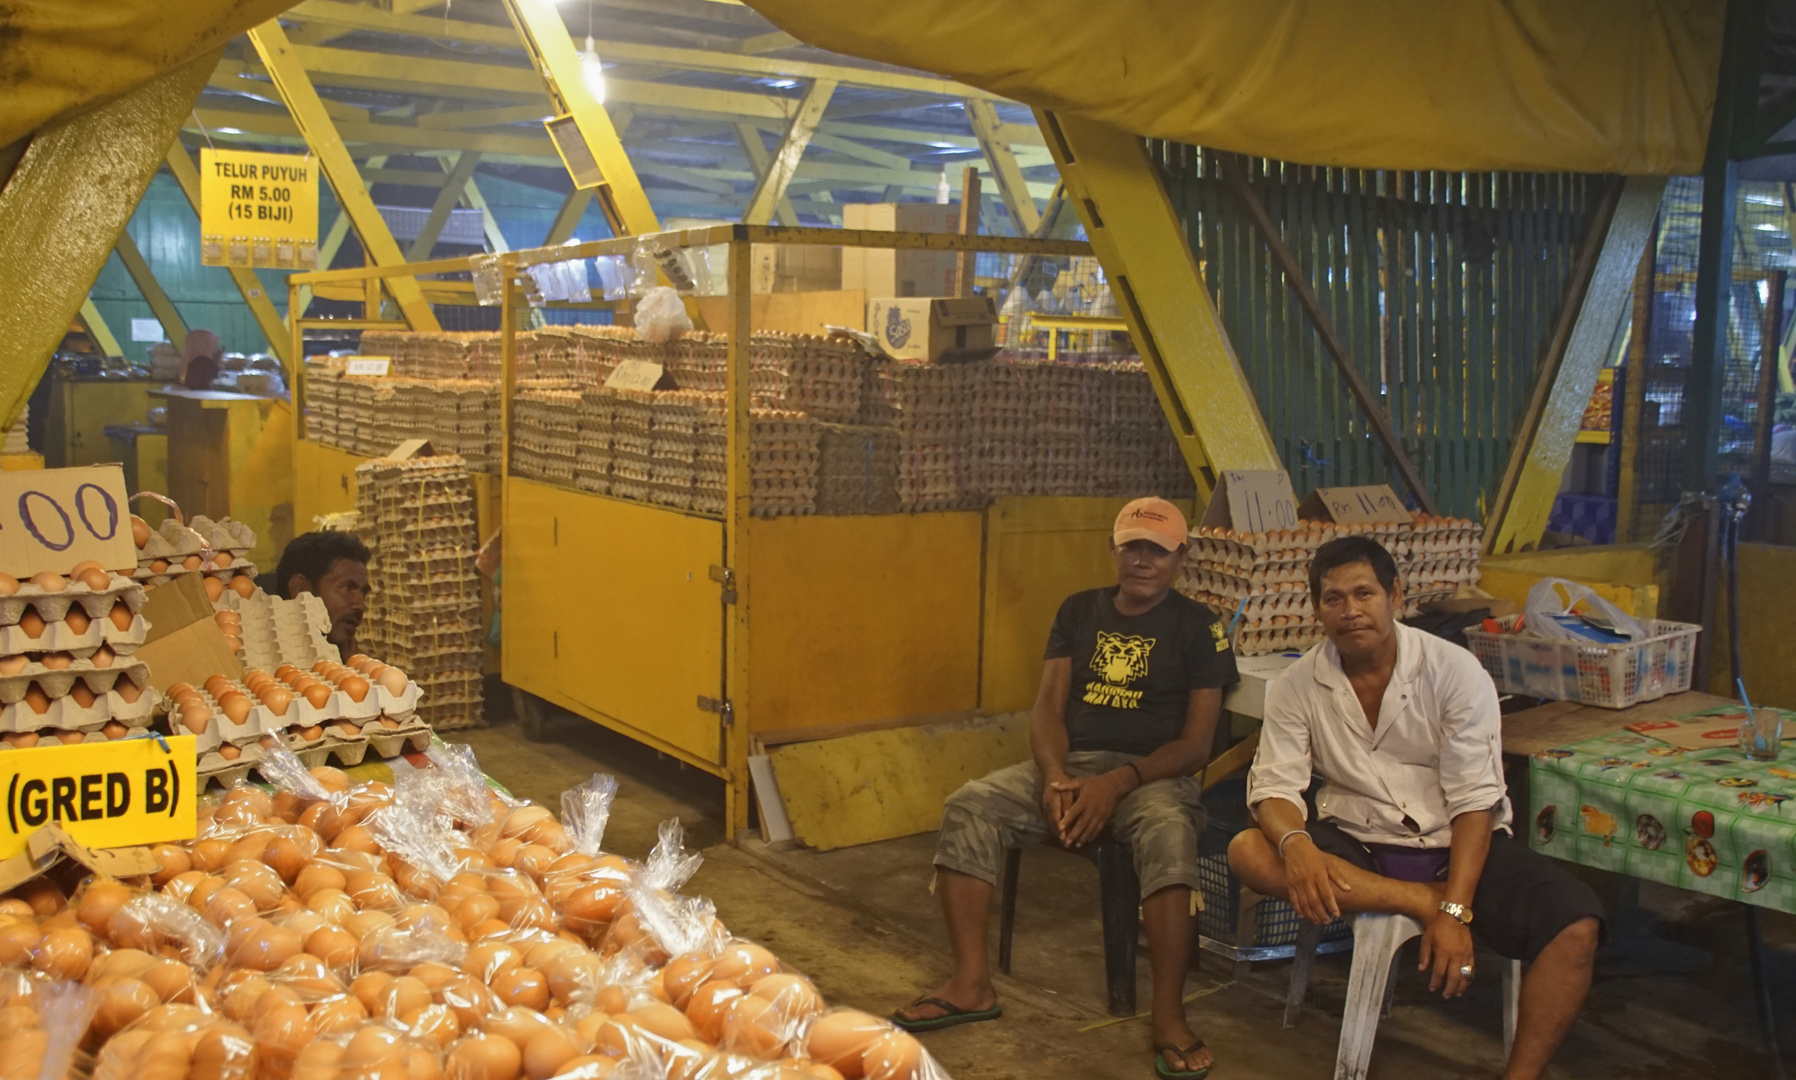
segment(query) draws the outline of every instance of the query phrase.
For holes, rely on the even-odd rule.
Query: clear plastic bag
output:
[[[204,973],[224,957],[226,942],[225,932],[201,915],[198,911],[163,894],[145,893],[135,897],[120,907],[110,920],[108,934],[116,946],[155,952],[165,945],[175,945],[185,962],[197,972]]]
[[[50,981],[21,974],[8,974],[0,991],[0,1001],[9,1019],[0,1038],[0,1080],[61,1080],[84,1062],[79,1047],[94,1016],[100,996],[81,984],[62,980]]]
[[[605,300],[614,301],[623,299],[629,295],[633,278],[633,271],[623,256],[599,256],[594,259],[594,265],[599,277]]]
[[[884,1019],[853,1009],[831,1008],[808,1018],[794,1044],[803,1055],[837,1070],[847,1080],[948,1080],[947,1075],[915,1038]]]
[[[637,305],[633,318],[634,327],[644,340],[653,343],[664,343],[692,330],[693,325],[676,291],[666,286],[654,286]]]
[[[562,810],[561,821],[573,843],[574,852],[595,857],[601,854],[601,845],[617,787],[616,777],[606,774],[594,774],[588,781],[563,792],[561,799]]]
[[[484,254],[470,257],[470,265],[477,303],[482,306],[496,306],[502,303],[503,283],[499,256],[495,254]]]

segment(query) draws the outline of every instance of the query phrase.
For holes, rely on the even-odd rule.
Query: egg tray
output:
[[[97,730],[109,721],[116,720],[129,726],[142,727],[151,724],[158,699],[157,691],[146,687],[136,702],[127,702],[115,690],[96,697],[92,706],[82,707],[71,697],[52,698],[46,713],[37,713],[22,701],[0,707],[0,732],[36,731],[45,729],[68,730]]]
[[[166,518],[138,550],[138,562],[142,565],[153,559],[183,559],[189,555],[197,554],[205,550],[205,540],[199,533],[179,523],[173,518]]]
[[[256,533],[245,524],[228,517],[215,521],[204,515],[194,515],[187,523],[188,528],[199,535],[206,546],[215,551],[230,551],[235,555],[244,553],[253,548],[256,542]]]
[[[141,614],[134,614],[129,630],[120,630],[106,617],[93,619],[86,633],[77,634],[63,621],[46,621],[46,628],[38,638],[31,638],[17,625],[0,627],[0,656],[47,652],[69,652],[80,658],[87,658],[104,643],[122,656],[135,651],[145,640],[149,624]]]
[[[433,731],[420,720],[409,731],[405,726],[386,735],[365,734],[368,745],[379,758],[390,759],[409,751],[423,751],[429,747]]]
[[[40,728],[35,731],[40,735],[39,748],[49,745],[80,745],[99,742],[118,741],[104,734],[103,723],[79,729],[60,729]],[[120,720],[131,730],[124,735],[118,736],[118,739],[128,738],[148,728],[147,720],[135,723]],[[83,736],[78,742],[62,743],[55,735],[64,731],[79,731]],[[25,748],[16,748],[0,740],[0,751]],[[53,744],[47,744],[42,740],[46,737],[56,740]]]
[[[91,619],[98,620],[107,617],[116,603],[122,600],[135,615],[145,603],[143,588],[130,578],[116,573],[110,576],[108,588],[95,591],[80,581],[71,581],[62,592],[48,593],[27,582],[21,582],[16,594],[0,598],[0,627],[16,626],[27,607],[34,608],[37,614],[48,623],[60,622],[77,602]]]
[[[221,788],[230,789],[246,783],[249,775],[254,771],[264,756],[262,746],[254,745],[242,749],[242,754],[237,760],[227,760],[216,753],[200,754],[196,768],[196,776],[202,790],[211,782],[216,781]]]
[[[90,659],[77,659],[66,668],[52,669],[37,661],[28,662],[22,670],[12,675],[0,675],[0,705],[12,705],[23,699],[31,683],[35,681],[52,700],[66,697],[78,679],[97,695],[106,695],[121,676],[129,675],[135,684],[149,690],[149,666],[141,661],[125,659],[116,660],[111,667],[95,668]]]
[[[334,760],[338,766],[346,768],[358,765],[365,759],[369,744],[365,737],[346,738],[328,731],[316,740],[305,740],[295,732],[285,734],[283,741],[308,769],[321,767]]]

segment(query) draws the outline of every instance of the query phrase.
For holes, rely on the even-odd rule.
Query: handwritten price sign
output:
[[[1239,533],[1260,533],[1270,530],[1296,528],[1300,519],[1288,475],[1283,470],[1235,470],[1219,473],[1217,486],[1200,524],[1213,527],[1228,527]]]
[[[1412,516],[1388,485],[1351,487],[1318,488],[1305,499],[1299,511],[1305,519],[1328,519],[1340,524],[1412,524]]]
[[[21,580],[45,569],[65,574],[74,565],[91,559],[110,569],[123,570],[136,566],[136,551],[129,522],[128,500],[120,465],[103,465],[74,468],[0,473],[0,569]]]

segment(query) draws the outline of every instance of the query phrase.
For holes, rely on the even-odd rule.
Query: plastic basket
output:
[[[1302,919],[1288,902],[1270,897],[1261,900],[1257,908],[1252,942],[1240,942],[1239,904],[1241,884],[1228,865],[1227,852],[1231,839],[1251,822],[1245,803],[1245,781],[1231,778],[1216,785],[1204,797],[1208,820],[1199,841],[1198,867],[1203,903],[1197,919],[1201,946],[1238,960],[1262,960],[1291,956]],[[1323,930],[1324,946],[1350,940],[1352,931],[1345,921],[1338,920]],[[1325,946],[1320,952],[1337,951]]]
[[[1605,644],[1549,639],[1529,634],[1496,633],[1475,629],[1465,629],[1466,643],[1501,691],[1617,709],[1691,689],[1696,639],[1701,625],[1661,620],[1646,620],[1647,637],[1632,642]]]

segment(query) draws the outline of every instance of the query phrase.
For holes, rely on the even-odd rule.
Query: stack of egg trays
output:
[[[262,737],[285,728],[285,721],[275,719],[270,711],[249,688],[232,679],[233,688],[245,695],[254,705],[239,725],[225,715],[216,697],[202,686],[193,686],[211,712],[202,731],[193,731],[184,725],[168,698],[162,704],[169,707],[163,718],[170,735],[194,734],[196,740],[197,761],[196,775],[202,783],[214,778],[226,787],[243,781],[263,756]],[[236,748],[239,756],[227,759],[219,753],[219,747],[227,745]],[[295,715],[294,705],[290,702],[288,712]]]
[[[581,490],[601,494],[609,493],[612,456],[612,439],[614,399],[600,387],[594,386],[581,390],[578,423],[575,486]]]
[[[73,579],[60,592],[47,593],[29,582],[22,582],[14,595],[0,598],[0,730],[9,733],[49,729],[61,732],[83,732],[83,741],[105,741],[101,728],[111,719],[132,728],[148,725],[158,694],[148,684],[148,667],[129,658],[144,641],[149,626],[141,613],[145,589],[128,578],[111,572],[106,589],[96,591]],[[48,708],[40,714],[25,699],[34,680],[48,700]],[[85,632],[78,633],[64,620],[77,604],[90,620]],[[38,637],[30,637],[20,623],[28,608],[45,624]],[[139,689],[136,701],[129,701],[115,687],[122,673]],[[116,654],[108,667],[96,669],[91,658],[103,644]],[[77,678],[96,699],[86,707],[70,696]],[[68,667],[52,669],[42,662],[43,654],[68,654]],[[128,625],[121,629],[110,617],[120,603],[132,614]]]
[[[751,336],[750,392],[754,405],[782,411],[807,413],[821,421],[842,423],[854,420],[861,408],[861,352],[855,344],[812,335],[760,330]]]
[[[295,732],[289,735],[289,746],[310,768],[320,765],[327,756],[347,767],[360,763],[369,749],[381,758],[391,758],[404,751],[410,742],[412,749],[422,749],[429,744],[431,730],[417,708],[424,691],[416,679],[408,676],[406,688],[397,696],[376,680],[368,680],[369,688],[361,702],[355,702],[342,690],[334,691],[328,705],[334,711],[328,720],[318,721],[325,724],[322,746],[317,743],[302,744]],[[354,737],[342,735],[341,728],[346,724],[358,731]],[[390,729],[377,721],[388,717],[399,724]]]
[[[32,732],[80,733],[82,742],[107,741],[102,728],[113,720],[135,731],[150,725],[159,694],[149,685],[149,669],[145,663],[120,654],[108,667],[96,669],[90,655],[72,659],[66,668],[53,668],[21,654],[7,656],[0,664],[0,714],[0,733]],[[23,699],[34,682],[49,700],[48,710],[39,714]],[[91,705],[83,706],[70,694],[78,681],[95,696]],[[116,687],[122,678],[139,689],[135,701],[129,701]]]
[[[898,496],[897,432],[888,426],[846,425],[818,423],[819,449],[816,504],[818,513],[832,515],[896,513],[900,507]]]

